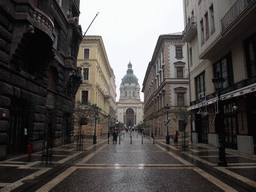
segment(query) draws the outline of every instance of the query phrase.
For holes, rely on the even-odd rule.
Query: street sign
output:
[[[166,126],[170,126],[170,119],[164,121],[165,125]]]

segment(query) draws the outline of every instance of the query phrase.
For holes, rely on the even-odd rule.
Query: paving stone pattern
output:
[[[182,147],[183,142],[175,143],[171,140],[170,145],[165,143],[165,137],[156,137],[154,145],[151,137],[144,137],[142,142],[142,135],[128,132],[123,134],[117,144],[113,144],[111,137],[109,145],[106,136],[97,138],[97,145],[92,145],[92,138],[85,138],[83,147],[78,151],[76,143],[54,148],[51,165],[44,165],[41,161],[41,152],[33,153],[31,161],[29,163],[26,155],[16,156],[0,162],[0,191],[76,191],[102,191],[106,192],[125,191],[145,191],[149,192],[166,191],[256,191],[256,160],[255,156],[246,156],[226,149],[228,167],[217,167],[219,150],[204,144],[192,144],[187,141],[187,148]]]

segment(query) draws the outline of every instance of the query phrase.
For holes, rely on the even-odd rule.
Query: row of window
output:
[[[125,91],[125,97],[130,96],[128,97],[132,96],[136,96],[136,92],[134,91]]]
[[[211,33],[212,35],[215,31],[215,27],[214,12],[213,4],[209,7],[209,11],[205,12],[204,18],[202,18],[200,22],[201,34],[201,45],[202,45],[209,39],[210,35],[210,26],[211,28]],[[209,16],[208,13],[208,12],[209,12]]]
[[[94,100],[99,107],[103,109],[105,105],[104,98],[100,95],[102,94],[99,94],[96,92],[95,100]],[[81,92],[81,103],[83,104],[87,104],[89,100],[89,91],[84,90],[82,91]]]
[[[221,88],[226,88],[233,84],[234,83],[233,78],[233,73],[232,64],[231,55],[230,53],[214,64],[213,65],[213,69],[214,77],[221,77],[225,79],[225,80],[222,86],[224,86]],[[196,98],[199,99],[205,96],[205,74],[204,72],[195,78]],[[203,92],[203,96],[202,94]]]
[[[213,64],[213,71],[214,77],[221,77],[225,79],[225,81],[222,88],[226,88],[234,84],[232,59],[231,52],[217,62]],[[246,39],[244,44],[245,46],[245,52],[246,60],[247,74],[248,78],[256,76],[256,32],[254,35],[247,39]],[[204,93],[205,91],[205,73],[203,72],[195,78],[196,99],[200,99],[200,93]]]
[[[176,97],[176,106],[182,107],[185,106],[185,92],[177,92],[175,93]],[[164,96],[160,96],[157,101],[157,104],[156,105],[157,109],[155,110],[159,110],[165,106],[165,102],[164,104],[165,101]]]

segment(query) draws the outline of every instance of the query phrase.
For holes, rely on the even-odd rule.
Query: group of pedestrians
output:
[[[118,133],[115,131],[114,130],[112,134],[113,136],[113,144],[116,143],[117,143],[117,141]],[[175,143],[178,142],[179,134],[178,130],[176,130],[174,134],[174,141]]]

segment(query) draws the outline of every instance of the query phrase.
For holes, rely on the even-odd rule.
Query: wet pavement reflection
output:
[[[79,152],[72,145],[62,146],[55,149],[53,159],[53,167],[44,167],[40,166],[39,161],[40,154],[34,154],[30,163],[26,162],[24,157],[19,157],[11,159],[7,161],[0,162],[0,173],[10,171],[9,175],[7,174],[0,176],[0,191],[89,191],[145,191],[149,192],[162,191],[256,191],[256,158],[242,155],[227,151],[227,155],[228,167],[217,167],[218,157],[218,149],[204,144],[191,144],[188,139],[185,144],[188,146],[185,151],[182,147],[182,142],[175,143],[171,140],[169,145],[166,144],[165,137],[155,137],[155,145],[151,137],[143,136],[136,132],[122,132],[120,135],[120,143],[118,138],[117,143],[112,143],[112,137],[108,145],[108,138],[99,138],[98,145],[92,145],[90,139],[85,139],[85,148]],[[10,175],[19,170],[17,178],[10,179]]]

